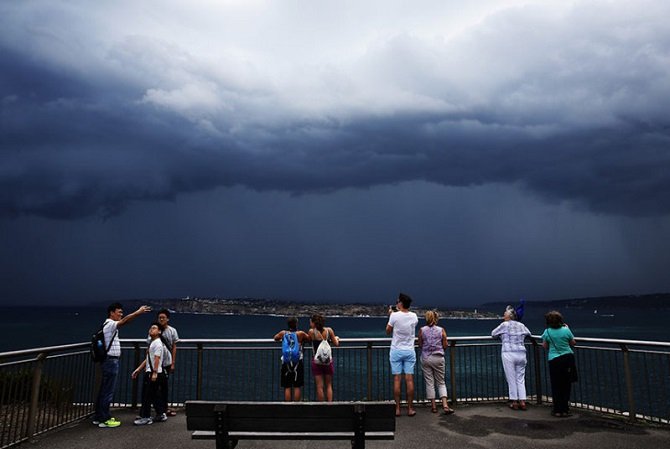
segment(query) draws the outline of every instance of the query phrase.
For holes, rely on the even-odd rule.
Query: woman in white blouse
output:
[[[522,323],[516,320],[516,314],[513,308],[508,307],[504,314],[504,321],[497,327],[493,330],[491,334],[493,338],[498,338],[502,340],[502,351],[501,353],[503,366],[509,390],[510,408],[517,410],[526,410],[526,405],[525,370],[527,364],[525,343],[524,345],[525,337],[532,335],[527,327]]]

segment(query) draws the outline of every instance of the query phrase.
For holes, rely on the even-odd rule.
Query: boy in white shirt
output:
[[[161,326],[157,321],[149,327],[149,335],[151,340],[145,360],[133,371],[132,378],[135,379],[144,367],[145,370],[142,391],[142,403],[140,411],[140,417],[134,421],[134,425],[148,425],[153,423],[154,421],[163,422],[167,420],[165,405],[161,397],[161,386],[165,374],[163,371],[163,361],[164,345],[160,339],[161,333]],[[151,407],[153,403],[156,413],[155,418],[151,418]]]

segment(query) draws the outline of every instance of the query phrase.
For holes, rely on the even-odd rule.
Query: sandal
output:
[[[437,409],[436,406],[432,406],[431,408],[431,412],[433,413],[437,413]]]
[[[517,410],[519,409],[519,405],[515,402],[513,402],[509,404],[509,408],[513,410]]]
[[[519,404],[519,410],[526,411],[527,409],[527,408],[526,404]]]
[[[410,417],[414,417],[416,415],[416,411],[412,409],[410,410],[408,410],[408,414],[406,414]]]
[[[455,411],[452,409],[448,407],[444,407],[443,410],[445,415],[449,415],[454,413]]]

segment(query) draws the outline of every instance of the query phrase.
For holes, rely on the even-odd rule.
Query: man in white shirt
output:
[[[112,342],[107,353],[107,357],[101,364],[102,377],[99,392],[96,403],[96,410],[93,424],[97,425],[102,428],[111,428],[120,426],[121,422],[112,417],[110,411],[110,405],[112,401],[116,385],[116,380],[119,369],[119,361],[121,354],[121,348],[118,333],[118,328],[122,327],[140,315],[152,311],[149,306],[142,306],[132,313],[124,317],[122,305],[119,302],[111,304],[108,308],[108,317],[103,325],[103,329],[105,342]]]
[[[396,405],[396,416],[400,416],[401,379],[403,373],[405,379],[409,417],[415,416],[416,412],[413,407],[414,391],[413,373],[416,362],[416,355],[414,347],[415,341],[415,331],[418,320],[417,314],[409,311],[412,300],[408,295],[400,293],[397,303],[397,311],[393,311],[393,308],[389,308],[389,321],[386,327],[386,333],[393,336],[389,356],[391,367],[391,371],[394,377],[394,397]]]

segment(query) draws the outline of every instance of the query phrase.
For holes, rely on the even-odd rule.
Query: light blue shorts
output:
[[[391,366],[391,373],[394,375],[403,374],[413,374],[416,361],[416,355],[414,350],[404,349],[391,349],[390,351],[389,358]]]

